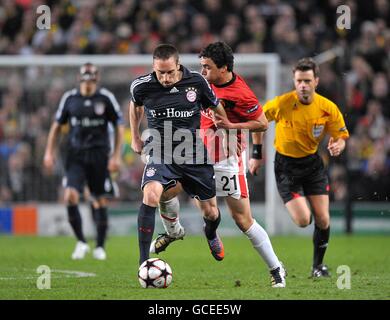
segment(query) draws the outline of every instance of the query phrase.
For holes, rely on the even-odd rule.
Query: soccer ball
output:
[[[172,270],[168,263],[158,258],[150,258],[142,263],[138,271],[138,278],[140,283],[143,288],[167,288],[171,284],[172,280]]]

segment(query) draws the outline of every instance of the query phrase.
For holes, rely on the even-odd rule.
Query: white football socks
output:
[[[270,270],[280,267],[280,263],[273,249],[271,242],[267,233],[254,219],[254,223],[252,225],[245,233],[251,242],[256,251],[257,251],[266,263]]]
[[[183,227],[181,225],[179,220],[179,216],[180,204],[178,199],[179,198],[175,197],[170,200],[163,202],[162,200],[160,203],[159,210],[161,219],[165,230],[169,236],[176,237],[181,235]]]

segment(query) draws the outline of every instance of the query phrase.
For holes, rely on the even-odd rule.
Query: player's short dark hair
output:
[[[313,59],[309,57],[305,57],[305,58],[300,59],[295,65],[293,69],[293,73],[294,75],[296,71],[307,71],[312,70],[315,78],[319,77],[319,68],[317,64]]]
[[[179,53],[176,47],[172,45],[168,44],[159,44],[155,49],[153,53],[153,59],[166,60],[167,60],[172,57],[174,57],[177,63],[179,60]]]
[[[80,72],[79,70],[80,76],[80,80],[82,81],[86,81],[90,80],[93,81],[97,81],[98,77],[98,69],[93,63],[89,62],[87,62],[80,67]]]
[[[215,63],[218,68],[220,68],[226,65],[228,71],[231,72],[233,71],[234,61],[234,57],[233,52],[230,46],[224,42],[215,42],[210,44],[203,49],[202,50],[199,55],[199,58],[203,58],[202,57],[211,59]]]

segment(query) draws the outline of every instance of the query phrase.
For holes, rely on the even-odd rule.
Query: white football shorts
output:
[[[215,164],[214,165],[215,178],[216,188],[216,195],[219,197],[225,197],[229,196],[235,198],[235,199],[246,198],[249,196],[247,180],[246,176],[247,168],[247,155],[245,149],[240,156],[234,155]]]

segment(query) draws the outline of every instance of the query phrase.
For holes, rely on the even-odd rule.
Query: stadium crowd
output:
[[[329,160],[332,196],[333,200],[344,200],[349,192],[355,199],[389,201],[390,191],[390,3],[386,0],[365,1],[361,0],[338,1],[302,0],[293,1],[271,0],[147,0],[45,1],[51,9],[51,29],[39,30],[36,26],[36,7],[44,2],[32,0],[3,0],[0,6],[0,55],[105,54],[150,54],[157,44],[166,42],[175,44],[181,53],[199,53],[200,49],[213,41],[222,40],[228,43],[236,53],[278,53],[287,69],[298,59],[305,56],[313,56],[335,47],[343,48],[343,55],[327,63],[322,64],[318,92],[338,104],[344,115],[351,137],[347,144],[347,153],[339,160]],[[48,132],[53,115],[63,92],[68,89],[61,80],[50,81],[47,87],[32,96],[29,92],[27,81],[33,79],[35,75],[24,76],[0,67],[0,202],[37,200],[44,201],[57,201],[59,197],[62,171],[59,167],[55,176],[47,175],[42,168],[42,159]],[[143,165],[130,150],[130,135],[127,131],[124,147],[124,165],[117,177],[123,200],[140,200],[139,187]],[[351,29],[338,29],[335,24],[339,16],[335,11],[342,3],[351,9]],[[127,112],[129,79],[120,87],[109,88],[119,97],[125,116]],[[261,102],[265,98],[258,93]]]

